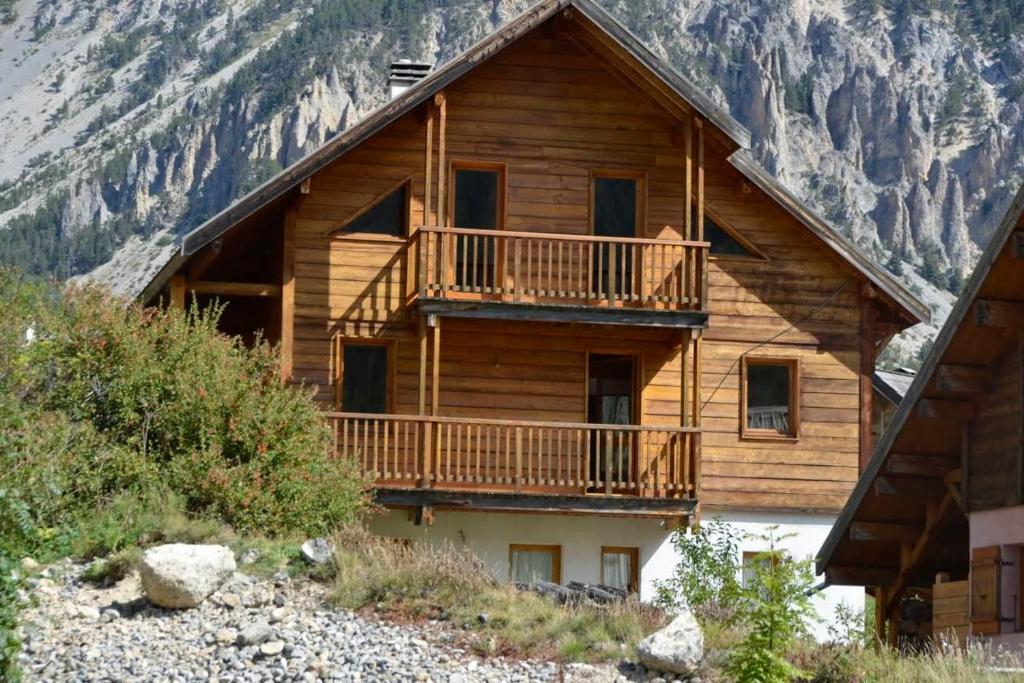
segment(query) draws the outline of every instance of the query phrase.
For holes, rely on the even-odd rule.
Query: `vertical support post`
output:
[[[186,280],[185,276],[180,274],[172,276],[169,283],[170,289],[170,307],[182,311],[185,309],[186,290]]]
[[[702,371],[702,332],[696,329],[693,333],[694,340],[693,344],[694,360],[692,401],[693,421],[693,425],[699,428],[701,425],[701,393]]]
[[[514,489],[517,493],[521,490],[522,458],[522,427],[516,425],[515,430],[515,464]]]
[[[887,600],[887,591],[883,586],[876,587],[874,604],[875,608],[874,619],[875,641],[874,645],[877,650],[881,648],[882,644],[886,642],[886,635],[885,631],[886,619],[885,612]]]
[[[293,202],[287,210],[284,219],[283,236],[281,288],[281,318],[280,341],[281,369],[282,380],[289,381],[293,378],[295,280],[294,276],[295,256],[295,235],[297,219],[297,207]]]
[[[433,328],[432,370],[431,397],[431,415],[435,417],[439,415],[439,394],[440,372],[441,332],[441,319],[434,316],[429,316],[428,322]]]
[[[444,92],[435,94],[435,104],[438,108],[439,115],[438,120],[438,178],[437,201],[437,224],[442,227],[446,226],[446,206],[445,202],[446,186],[446,98]]]
[[[422,416],[426,416],[426,384],[428,344],[426,318],[421,316],[419,322],[418,331],[419,353],[419,372],[418,395],[418,415]]]
[[[690,359],[691,333],[691,329],[684,329],[681,334],[680,361],[680,418],[682,427],[688,427],[690,423],[689,386],[690,386],[688,365]]]
[[[426,109],[426,132],[425,155],[425,171],[424,176],[425,180],[423,210],[423,225],[432,225],[431,220],[431,202],[433,198],[432,178],[433,162],[433,138],[434,120],[435,112],[433,103],[429,102],[425,105]]]
[[[692,196],[693,174],[693,118],[691,115],[685,124],[684,133],[685,159],[685,192],[684,215],[684,240],[689,240],[693,239],[693,215]]]
[[[704,241],[705,189],[705,134],[702,120],[697,119],[697,219],[696,232],[698,241]],[[700,310],[706,310],[707,306],[708,274],[708,250],[702,248],[700,262],[700,291],[699,295],[700,305]]]
[[[418,414],[422,417],[426,415],[426,388],[428,345],[427,327],[425,317],[421,316],[419,322],[418,330],[419,352],[418,403]],[[419,485],[423,488],[430,487],[430,464],[431,424],[424,420],[419,422],[418,458],[419,470],[421,477]]]
[[[870,286],[866,285],[860,296],[860,371],[859,384],[860,406],[859,435],[859,471],[863,472],[872,455],[873,443],[872,427],[873,409],[873,377],[875,369],[875,357],[876,353],[875,334],[877,311],[871,298],[873,291]]]

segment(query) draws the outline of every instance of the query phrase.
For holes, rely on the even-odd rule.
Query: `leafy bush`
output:
[[[814,586],[814,577],[809,561],[797,561],[787,552],[777,548],[777,542],[785,538],[776,538],[772,529],[761,539],[769,549],[753,558],[747,569],[750,580],[744,588],[735,613],[736,622],[745,630],[745,636],[729,657],[728,671],[738,683],[786,683],[805,674],[788,660],[787,656],[799,641],[809,636],[808,621],[815,617],[809,590]]]
[[[739,548],[742,534],[719,518],[714,518],[703,523],[698,530],[680,529],[674,532],[672,542],[680,559],[670,579],[656,583],[657,603],[671,611],[687,605],[701,621],[713,620],[728,621],[741,595]]]

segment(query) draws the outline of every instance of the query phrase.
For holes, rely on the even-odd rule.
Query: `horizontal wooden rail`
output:
[[[695,498],[700,433],[699,429],[553,422],[529,422],[487,419],[345,413],[327,413],[333,425],[335,452],[340,456],[354,459],[378,481],[393,485],[529,493],[551,493]]]
[[[518,303],[553,303],[654,309],[703,311],[705,307],[708,243],[702,242],[636,238],[622,238],[423,226],[414,234],[412,246],[418,258],[418,289],[420,296],[454,299],[510,301]]]

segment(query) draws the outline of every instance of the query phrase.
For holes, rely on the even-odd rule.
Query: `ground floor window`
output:
[[[639,584],[638,548],[632,547],[606,547],[601,548],[601,584],[632,593],[637,593]]]
[[[779,555],[770,551],[744,551],[742,555],[742,572],[741,583],[744,588],[749,588],[754,584],[759,569],[765,571],[769,570],[773,565],[777,565],[779,561]]]
[[[545,581],[555,583],[561,583],[561,547],[556,545],[534,545],[512,544],[509,551],[510,561],[510,579],[516,583],[533,583],[539,581]]]

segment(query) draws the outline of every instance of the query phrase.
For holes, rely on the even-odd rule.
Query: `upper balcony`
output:
[[[422,309],[425,301],[443,305],[475,304],[474,310],[489,306],[492,311],[514,305],[533,307],[531,317],[538,317],[538,307],[564,312],[568,310],[601,312],[592,322],[659,324],[681,327],[702,327],[706,320],[708,242],[453,228],[425,226],[414,233],[409,246],[415,253],[416,292]],[[569,320],[577,322],[591,321],[587,318]]]

